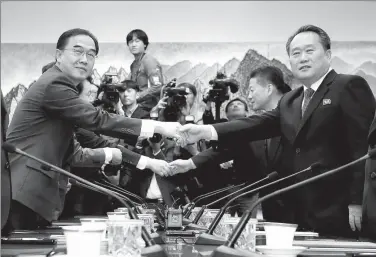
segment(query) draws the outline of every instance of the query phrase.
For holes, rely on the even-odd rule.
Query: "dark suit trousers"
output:
[[[50,225],[50,223],[35,212],[29,208],[17,201],[13,200],[12,199],[11,207],[11,211],[10,216],[8,220],[7,226],[10,231],[15,230],[34,230],[40,227],[45,227],[49,225]]]

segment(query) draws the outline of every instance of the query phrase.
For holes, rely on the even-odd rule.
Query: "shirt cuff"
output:
[[[215,126],[209,125],[207,126],[210,126],[211,134],[211,139],[209,140],[216,141],[218,140],[218,134],[214,127]]]
[[[137,169],[144,170],[146,167],[148,161],[148,157],[144,156],[141,156],[137,165],[136,166]]]
[[[107,148],[103,148],[105,155],[105,164],[109,164],[112,160],[113,156],[112,155],[112,151],[111,149],[106,147]]]
[[[151,137],[153,136],[156,125],[156,121],[152,120],[142,120],[142,123],[140,135],[142,137]]]
[[[190,163],[190,167],[193,169],[196,169],[197,168],[192,159],[189,159]]]

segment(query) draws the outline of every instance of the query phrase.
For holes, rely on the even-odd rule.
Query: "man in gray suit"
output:
[[[133,119],[101,111],[79,98],[76,86],[91,74],[99,49],[98,42],[95,36],[87,30],[79,29],[73,29],[63,33],[58,40],[56,48],[56,65],[46,71],[32,86],[18,104],[8,130],[7,141],[19,148],[37,157],[60,167],[64,167],[73,150],[73,128],[77,126],[112,136],[136,142],[139,135],[150,137],[155,133],[159,133],[169,137],[175,137],[179,123],[163,123],[155,121]],[[41,164],[31,159],[15,154],[10,154],[10,164],[12,171],[12,211],[10,215],[10,222],[13,229],[32,229],[38,226],[43,226],[57,219],[62,210],[64,200],[59,189],[66,187],[68,178],[53,171],[44,169]],[[153,166],[159,175],[168,175],[170,170],[167,162],[148,158],[144,156],[136,156],[126,161],[142,170]]]

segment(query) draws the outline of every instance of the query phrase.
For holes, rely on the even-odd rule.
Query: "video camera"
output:
[[[186,96],[189,92],[189,88],[176,88],[176,78],[172,80],[165,86],[165,96],[168,96],[166,108],[164,109],[163,114],[165,121],[169,121],[174,122],[178,121],[179,118],[181,113],[181,109],[186,106],[187,102],[186,101]]]
[[[214,86],[213,87],[209,92],[207,97],[202,100],[206,103],[209,101],[214,102],[221,104],[227,100],[229,100],[228,88],[229,86],[232,93],[236,93],[237,92],[239,88],[239,84],[236,80],[231,78],[227,78],[227,77],[224,73],[218,72],[215,79],[209,81],[209,84]]]
[[[122,87],[123,86],[118,84],[118,78],[116,73],[105,73],[98,90],[97,96],[98,95],[99,96],[103,91],[103,94],[102,99],[96,99],[93,104],[94,106],[98,106],[102,105],[104,110],[105,110],[110,113],[116,113],[115,107],[118,103],[120,99],[119,90],[120,89],[121,91]]]

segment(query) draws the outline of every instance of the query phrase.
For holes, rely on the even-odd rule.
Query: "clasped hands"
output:
[[[155,128],[155,133],[159,133],[167,137],[174,138],[177,145],[184,147],[190,144],[195,143],[202,139],[211,140],[211,130],[209,126],[204,125],[200,125],[188,124],[183,126],[177,122],[158,122]],[[172,162],[168,163],[164,160],[150,159],[150,164],[147,168],[162,176],[172,176],[179,173],[184,173],[192,169],[196,168],[192,160],[176,160]]]

